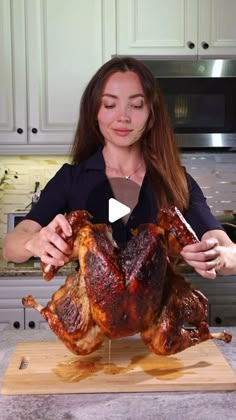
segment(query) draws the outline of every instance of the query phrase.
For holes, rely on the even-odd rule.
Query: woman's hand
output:
[[[65,240],[61,237],[64,236],[69,238],[72,234],[71,227],[66,219],[62,214],[58,214],[47,226],[42,228],[37,232],[35,232],[29,240],[25,243],[25,248],[33,254],[31,255],[36,255],[40,257],[42,262],[53,265],[57,266],[61,266],[68,262],[72,250]]]
[[[219,243],[217,239],[211,238],[212,239],[207,239],[197,243],[185,246],[182,251],[181,255],[188,264],[194,268],[197,273],[204,277],[214,279],[216,276],[216,272],[219,268],[220,260],[220,255]]]
[[[181,255],[188,264],[194,268],[197,273],[206,278],[214,279],[218,273],[227,275],[236,273],[236,245],[232,242],[224,231],[218,230],[214,230],[205,233],[200,242],[186,246],[181,250]]]

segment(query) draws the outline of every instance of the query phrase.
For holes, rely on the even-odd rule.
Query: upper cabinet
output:
[[[187,43],[197,44],[197,0],[148,0],[131,0],[127,2],[126,0],[117,0],[117,54],[132,55],[143,55],[147,56],[152,55],[193,55],[192,50]]]
[[[14,0],[11,2],[7,0],[0,0],[0,91],[0,144],[3,143],[10,145],[18,144],[23,145],[27,143],[27,116],[26,93],[26,72],[25,49],[25,36],[24,13],[24,2],[21,0]],[[0,147],[0,156],[1,154],[1,145]]]
[[[0,0],[0,154],[68,154],[77,123],[81,95],[88,81],[98,68],[113,55],[153,56],[172,57],[177,56],[198,58],[198,56],[223,57],[236,57],[236,0],[73,0]]]
[[[0,70],[1,74],[0,83],[0,154],[21,154],[28,153],[55,154],[68,153],[74,134],[78,118],[80,97],[88,81],[99,67],[112,56],[108,52],[111,39],[107,36],[105,22],[114,15],[114,4],[108,0],[50,0],[0,0],[0,53],[3,58]]]
[[[126,0],[117,0],[117,48],[116,52],[121,55],[162,56],[212,56],[216,57],[223,56],[232,56],[236,54],[236,27],[235,23],[236,13],[236,0],[148,0],[131,0],[127,2]]]
[[[199,0],[199,12],[198,35],[198,54],[201,56],[216,57],[222,57],[235,58],[236,54],[236,0]]]

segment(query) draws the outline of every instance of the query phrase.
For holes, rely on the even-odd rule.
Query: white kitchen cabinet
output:
[[[236,300],[234,305],[227,305],[223,304],[219,305],[211,305],[210,314],[210,322],[212,326],[235,326],[236,324]]]
[[[47,305],[53,294],[65,281],[65,277],[59,275],[49,282],[45,282],[42,277],[16,276],[18,277],[4,277],[0,278],[0,331],[4,329],[30,329],[49,328],[47,323],[39,312],[32,308],[25,308],[22,304],[22,298],[32,294],[37,302],[38,301],[43,307]]]
[[[78,117],[80,97],[88,81],[98,68],[111,57],[110,51],[112,39],[106,32],[106,23],[114,14],[114,3],[107,0],[71,0],[67,2],[63,0],[0,0],[0,51],[4,59],[1,60],[0,99],[0,154],[61,154],[68,153],[74,134]]]
[[[116,53],[120,55],[155,56],[195,56],[211,56],[209,57],[235,56],[236,52],[236,27],[235,23],[236,13],[236,0],[128,0],[117,0],[116,32],[117,42],[117,48]]]
[[[143,55],[147,56],[152,55],[193,55],[193,51],[187,46],[188,42],[197,44],[197,0],[164,0],[128,0],[117,0],[117,26],[116,30],[117,42],[117,54],[132,55]]]
[[[20,330],[24,329],[24,308],[10,308],[8,309],[4,308],[0,308],[0,331],[2,331],[6,329],[17,330],[21,329]]]
[[[199,0],[198,37],[198,53],[200,56],[217,57],[222,57],[235,58],[236,52],[236,27],[235,23],[236,17],[236,0]]]
[[[6,144],[14,148],[16,144],[23,145],[27,144],[27,117],[26,94],[26,72],[25,49],[25,35],[24,12],[24,0],[0,0],[0,91],[0,156],[1,154],[1,145]]]
[[[50,329],[50,328],[48,324],[41,314],[37,312],[32,308],[25,308],[25,329],[32,329],[30,330],[37,329]]]
[[[78,117],[80,97],[87,83],[96,70],[113,55],[155,56],[168,57],[178,56],[194,58],[198,56],[231,57],[236,55],[236,0],[164,0],[89,0],[25,0],[0,0],[0,155],[39,154],[43,155],[68,154],[74,134]]]
[[[231,326],[236,325],[236,276],[222,276],[218,275],[216,279],[213,281],[203,278],[196,274],[186,274],[185,276],[186,280],[190,282],[194,287],[202,292],[208,299],[209,306],[208,311],[208,321],[211,326]]]

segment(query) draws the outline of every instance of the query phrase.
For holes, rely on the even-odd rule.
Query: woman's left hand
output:
[[[215,279],[217,274],[228,275],[236,274],[236,244],[231,241],[225,231],[221,230],[213,230],[205,233],[202,237],[200,242],[185,246],[181,251],[181,255],[188,264],[194,268],[197,273],[206,278]]]
[[[193,244],[185,246],[182,251],[181,255],[188,264],[194,268],[197,273],[204,277],[212,279],[216,278],[216,272],[220,269],[221,265],[221,252],[219,243],[217,239],[213,238],[208,238],[210,239],[205,239],[200,242]]]
[[[185,261],[194,268],[197,273],[206,278],[214,279],[218,273],[220,274],[227,275],[236,274],[236,244],[231,241],[225,231],[221,230],[212,230],[204,234],[200,242],[186,246],[182,249],[181,254]]]

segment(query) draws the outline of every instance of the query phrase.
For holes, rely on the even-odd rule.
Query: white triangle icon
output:
[[[130,213],[131,209],[127,206],[116,200],[110,197],[109,202],[108,214],[109,222],[113,223],[126,215]]]

